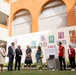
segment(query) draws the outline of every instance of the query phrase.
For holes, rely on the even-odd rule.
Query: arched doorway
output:
[[[14,19],[12,23],[12,35],[14,36],[15,35],[19,35],[29,33],[31,32],[32,20],[32,18],[29,11],[25,10],[22,10],[17,13],[15,15]]]
[[[59,28],[66,27],[68,26],[68,22],[67,18],[66,7],[64,3],[60,0],[54,0],[53,2],[49,2],[48,4],[44,6],[39,18],[39,31],[47,30],[51,29],[55,29]]]

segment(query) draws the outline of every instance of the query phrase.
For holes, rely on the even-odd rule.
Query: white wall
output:
[[[10,5],[9,4],[2,0],[0,0],[0,11],[7,15],[11,14],[10,13]]]
[[[66,6],[62,4],[63,5],[54,6],[50,6],[53,4],[51,3],[47,4],[43,9],[43,10],[40,15],[39,20],[39,31],[41,31],[51,29],[55,29],[65,27],[69,26],[68,25],[68,23],[66,11]],[[46,9],[44,8],[47,7]]]
[[[8,30],[4,28],[0,27],[0,40],[2,40],[7,41],[8,35]]]
[[[58,49],[57,41],[60,40],[61,41],[62,40],[66,40],[66,44],[62,46],[66,47],[65,48],[65,57],[68,62],[68,49],[69,47],[68,46],[70,43],[69,31],[71,30],[75,30],[76,32],[76,26],[72,26],[72,27],[58,28],[60,29],[49,30],[40,32],[27,34],[18,36],[9,37],[8,40],[8,46],[12,43],[10,42],[14,42],[14,40],[18,40],[17,41],[16,47],[19,43],[21,45],[23,52],[22,62],[24,62],[25,58],[25,55],[26,45],[30,45],[31,47],[31,41],[35,41],[36,39],[37,45],[36,46],[40,45],[38,44],[40,43],[44,44],[42,43],[47,42],[47,46],[45,47],[42,46],[43,55],[44,59],[43,57],[43,62],[46,62],[46,58],[45,55],[46,57],[45,53],[45,49],[47,49],[49,45],[50,46],[56,45],[57,51]],[[32,54],[33,62],[36,62],[35,57],[35,53],[36,55],[37,48],[33,48],[35,49],[32,49]],[[64,32],[64,38],[63,39],[59,39],[58,36],[58,32]],[[49,43],[48,39],[49,41],[49,36],[51,36],[54,35],[54,40],[55,38],[54,43]],[[40,37],[41,35],[45,35],[45,41],[40,41]]]

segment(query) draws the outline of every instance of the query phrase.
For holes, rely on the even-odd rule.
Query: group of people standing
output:
[[[18,67],[19,72],[20,70],[21,62],[21,58],[23,53],[22,52],[21,47],[19,44],[15,50],[15,44],[13,41],[10,46],[8,48],[8,52],[7,57],[9,58],[8,65],[8,71],[13,71],[13,66],[14,56],[15,58],[15,63],[14,70],[18,69],[16,68]],[[59,50],[58,55],[60,66],[60,70],[64,69],[62,67],[62,63],[65,71],[66,67],[65,58],[65,50],[64,45],[63,47],[61,42],[58,43],[58,47],[59,46],[58,52]],[[69,45],[68,54],[70,64],[71,68],[71,71],[75,71],[75,49],[71,46],[73,45]],[[26,64],[27,69],[30,68],[31,69],[32,60],[32,56],[31,55],[32,51],[29,45],[25,46],[27,47],[26,51],[26,55],[24,63]],[[36,57],[37,66],[39,69],[40,71],[42,68],[42,62],[43,54],[42,50],[40,46],[38,46],[35,57]],[[3,71],[3,65],[5,61],[6,53],[6,51],[4,47],[4,44],[1,44],[0,47],[0,61],[1,71]]]
[[[22,54],[21,46],[19,44],[18,46],[15,50],[14,46],[15,46],[14,42],[10,44],[12,45],[8,47],[8,52],[7,56],[9,57],[8,66],[8,71],[13,71],[13,66],[14,56],[15,58],[15,65],[14,70],[16,70],[18,64],[18,70],[20,70],[21,63],[21,59],[23,52]],[[26,55],[24,63],[26,64],[26,68],[29,69],[27,68],[31,69],[32,60],[32,56],[31,55],[32,51],[29,45],[25,46],[27,47],[26,51]],[[36,53],[36,59],[38,64],[40,60],[40,62],[42,65],[42,59],[40,58],[44,57],[42,55],[42,51],[40,46],[38,46],[38,49]],[[40,70],[41,68],[41,67],[40,65]]]
[[[15,50],[15,45],[13,41],[11,44],[12,45],[8,47],[8,52],[7,57],[9,57],[8,66],[8,71],[13,71],[13,67],[14,55],[15,57],[15,68],[14,68],[16,71],[17,65],[18,63],[18,70],[20,70],[21,59],[22,53],[21,46],[19,44],[18,46]]]
[[[63,47],[61,42],[59,42],[58,46],[59,44],[59,54],[58,54],[60,65],[60,70],[62,70],[62,64],[63,62],[64,71],[66,69],[65,56],[65,50],[64,45]],[[71,71],[75,71],[75,50],[71,44],[69,46],[68,52],[68,56],[71,68]]]
[[[13,66],[14,56],[15,58],[15,65],[14,70],[16,70],[18,65],[18,70],[20,70],[21,63],[21,59],[23,52],[22,54],[21,46],[19,44],[18,46],[15,50],[14,46],[15,46],[14,42],[10,44],[12,45],[8,47],[8,55],[7,56],[9,57],[8,66],[8,71],[13,71]],[[25,64],[27,64],[27,69],[29,65],[30,68],[32,62],[31,51],[31,49],[29,45],[28,44],[26,51]]]

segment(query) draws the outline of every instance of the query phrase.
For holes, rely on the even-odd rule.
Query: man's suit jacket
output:
[[[15,51],[16,55],[15,59],[16,58],[20,58],[22,55],[22,50],[17,48]]]
[[[8,52],[7,56],[10,57],[14,57],[14,51],[12,47],[10,45],[8,48]]]

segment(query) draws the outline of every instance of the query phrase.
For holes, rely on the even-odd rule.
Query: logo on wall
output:
[[[36,48],[36,41],[31,41],[31,48]]]
[[[64,32],[58,32],[58,39],[63,39],[64,37]]]
[[[62,45],[66,45],[66,40],[58,40],[57,43],[58,46],[59,42],[63,43],[62,44]]]
[[[54,43],[54,36],[49,36],[49,43]]]
[[[43,47],[47,47],[47,42],[43,42]]]
[[[45,35],[41,35],[40,37],[40,41],[45,41]]]

